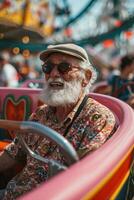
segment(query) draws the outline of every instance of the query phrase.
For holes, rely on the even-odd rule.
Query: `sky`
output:
[[[90,1],[88,0],[68,0],[68,3],[73,6],[71,6],[72,15],[74,16],[79,12],[81,11],[82,7],[84,7],[87,3],[88,2]]]

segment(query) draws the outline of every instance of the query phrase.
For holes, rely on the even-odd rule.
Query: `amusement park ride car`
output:
[[[65,170],[61,172],[52,178],[47,183],[43,183],[41,186],[20,198],[22,200],[40,200],[44,199],[53,200],[77,200],[81,199],[86,200],[132,200],[128,193],[128,183],[130,182],[132,162],[133,162],[134,136],[134,111],[125,103],[112,97],[101,94],[90,93],[89,95],[112,110],[116,118],[118,127],[113,136],[101,147],[81,160],[78,160],[77,153],[67,141],[54,131],[34,122],[32,123],[26,121],[30,115],[41,103],[38,99],[41,89],[33,88],[34,83],[26,83],[25,88],[19,88],[15,89],[11,88],[0,88],[1,97],[0,98],[0,136],[1,140],[0,145],[0,151],[9,143],[2,135],[3,129],[7,129],[12,138],[15,129],[30,129],[37,134],[45,135],[43,136],[46,137],[50,136],[50,139],[55,141],[61,148],[65,155],[69,167],[62,166]],[[62,31],[69,27],[75,21],[87,12],[88,19],[90,14],[88,12],[96,2],[104,2],[103,9],[100,13],[105,14],[97,17],[98,20],[94,22],[94,27],[89,28],[89,24],[84,28],[87,28],[87,32],[79,29],[78,25],[76,22],[77,33],[78,33],[76,38],[71,36],[71,41],[74,40],[77,44],[85,46],[91,45],[94,46],[108,39],[114,39],[116,40],[111,42],[117,42],[116,51],[119,44],[122,50],[128,49],[124,45],[124,38],[121,32],[123,33],[133,26],[134,19],[133,15],[125,18],[121,17],[121,8],[124,7],[123,3],[127,1],[110,1],[113,5],[112,13],[109,4],[104,1],[90,0],[75,17],[69,17],[69,21],[65,21],[64,18],[68,18],[63,15],[63,23],[61,27],[55,28],[53,38],[54,38],[53,43],[57,42],[60,35],[60,41],[65,40],[65,36]],[[19,47],[21,51],[28,49],[34,52],[44,50],[49,42],[50,37],[46,37],[44,43],[44,36],[37,32],[38,28],[32,29],[25,26],[27,21],[27,16],[30,12],[22,6],[23,10],[23,18],[19,25],[9,23],[9,24],[0,21],[0,25],[2,32],[0,32],[0,49],[11,49],[16,47]],[[22,139],[21,141],[29,155],[46,162],[46,160],[39,156],[30,151],[30,150]],[[97,86],[93,91],[98,89],[100,93],[103,93],[101,89],[106,87],[105,83]],[[50,164],[51,167],[58,164],[54,161],[47,160]],[[103,24],[107,25],[107,31],[102,30]],[[25,8],[29,7],[28,3],[32,2],[27,0]],[[21,41],[26,37],[30,41]],[[102,18],[103,19],[102,26],[99,26]],[[0,4],[4,5],[6,1],[2,1]],[[102,44],[102,49],[107,53],[107,49],[104,49]],[[69,35],[66,39],[67,43],[70,37]],[[128,37],[126,40],[126,44],[128,44]],[[109,14],[106,17],[106,10]],[[32,89],[27,87],[32,85]],[[11,11],[14,9],[11,5]],[[51,26],[49,30],[48,32],[51,32]],[[131,35],[134,32],[130,30]],[[116,26],[117,22],[121,23]],[[83,37],[84,32],[87,34]],[[91,34],[95,32],[95,36]],[[34,22],[33,17],[31,22]],[[68,2],[64,0],[63,3]],[[50,7],[43,7],[46,9]],[[121,36],[120,40],[117,39]],[[73,7],[71,1],[71,7]],[[11,17],[8,14],[7,17]],[[78,40],[76,39],[79,35]],[[20,3],[20,1],[15,2]],[[93,11],[92,13],[97,13]]]
[[[60,147],[66,158],[69,167],[65,166],[58,166],[58,172],[60,167],[65,170],[53,177],[46,183],[42,184],[41,186],[20,198],[22,200],[42,200],[43,198],[48,199],[62,200],[87,199],[95,200],[118,199],[125,200],[127,192],[127,185],[130,180],[131,170],[133,159],[134,135],[134,112],[128,105],[115,98],[100,94],[90,93],[89,96],[95,99],[112,110],[117,120],[117,129],[112,137],[101,147],[81,160],[78,160],[77,152],[73,148],[62,136],[49,128],[34,122],[26,122],[32,111],[42,104],[38,98],[41,89],[21,88],[16,89],[10,88],[0,88],[1,95],[0,114],[1,112],[0,128],[6,128],[12,134],[13,130],[19,129],[24,130],[29,129],[52,140]],[[27,153],[39,160],[46,162],[46,160],[49,162],[51,170],[53,171],[53,166],[57,165],[56,161],[45,159],[35,154],[26,146],[25,142],[20,139],[25,148]],[[4,139],[1,143],[2,150],[4,141]]]

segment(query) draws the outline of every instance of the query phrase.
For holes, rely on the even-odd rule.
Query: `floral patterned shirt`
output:
[[[100,147],[113,133],[115,125],[115,118],[113,114],[109,109],[93,99],[89,97],[87,101],[79,115],[73,123],[66,136],[65,136],[77,151],[80,158],[84,157],[88,153],[93,151]],[[9,182],[5,191],[4,200],[12,200],[38,186],[39,184],[48,179],[48,166],[39,161],[36,160],[28,155],[25,154],[19,142],[17,136],[14,140],[5,150],[12,158],[21,161],[27,160],[25,166],[22,171],[18,174]],[[82,96],[81,98],[71,113],[67,117],[62,123],[58,122],[55,116],[56,109],[49,106],[43,105],[40,107],[31,115],[30,120],[38,122],[52,128],[53,129],[63,135],[67,127],[71,122],[77,109],[84,98]],[[35,152],[41,156],[57,160],[64,164],[65,162],[64,157],[60,151],[58,147],[54,149],[54,144],[41,136],[36,134],[28,133],[30,134],[25,134],[24,138],[29,147]]]

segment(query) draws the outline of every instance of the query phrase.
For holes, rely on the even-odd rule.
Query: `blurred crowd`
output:
[[[7,51],[3,51],[1,52],[0,53],[0,85],[1,87],[5,86],[10,87],[18,87],[22,84],[27,80],[32,79],[39,79],[42,77],[41,68],[41,62],[37,53],[31,54],[30,56],[26,58],[21,54],[15,55]]]
[[[99,80],[98,88],[96,87],[97,90],[94,92],[98,92],[103,94],[107,94],[115,97],[127,103],[133,108],[134,108],[134,54],[127,54],[120,57],[119,62],[116,66],[112,66],[111,64],[108,68],[104,68],[101,72],[101,80]],[[102,83],[104,84],[99,84]]]

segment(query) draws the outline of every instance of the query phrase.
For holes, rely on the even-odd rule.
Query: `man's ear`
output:
[[[86,70],[85,73],[85,79],[83,79],[82,84],[83,87],[87,87],[86,86],[89,82],[91,78],[92,74],[93,73],[89,70]]]

